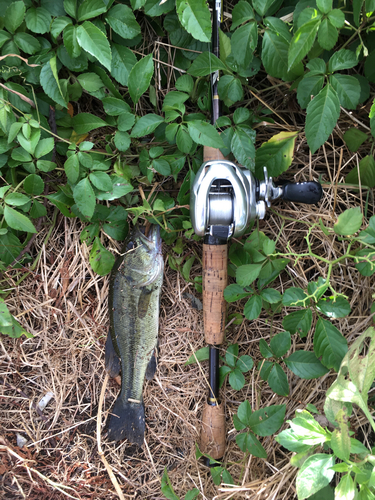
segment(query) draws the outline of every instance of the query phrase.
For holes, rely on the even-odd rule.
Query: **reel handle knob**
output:
[[[282,188],[283,192],[282,197],[284,200],[289,201],[300,203],[311,204],[317,204],[321,200],[323,192],[322,188],[320,183],[315,181],[306,181],[308,182],[296,183],[286,183]]]

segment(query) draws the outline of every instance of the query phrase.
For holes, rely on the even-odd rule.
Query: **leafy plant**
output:
[[[261,436],[261,437],[273,435],[280,428],[283,423],[286,409],[286,405],[274,405],[257,410],[253,412],[248,401],[244,401],[239,406],[237,414],[233,416],[233,423],[236,430],[241,431],[247,429],[246,432],[242,432],[236,436],[236,442],[242,451],[261,458],[266,458],[267,454],[264,448],[256,436]]]
[[[355,340],[342,362],[336,379],[327,392],[324,408],[325,416],[334,427],[333,431],[323,428],[309,411],[297,410],[295,419],[288,421],[290,428],[281,432],[275,439],[283,446],[296,453],[291,460],[292,464],[299,468],[296,483],[298,500],[307,498],[325,488],[331,493],[326,498],[369,499],[374,498],[375,486],[375,458],[372,451],[354,437],[348,420],[352,412],[352,404],[357,405],[362,410],[373,430],[375,430],[375,423],[368,407],[368,392],[375,378],[375,367],[373,361],[375,353],[375,328],[370,328]],[[333,496],[333,490],[328,486],[336,473],[341,475]],[[319,452],[322,448],[329,453]]]

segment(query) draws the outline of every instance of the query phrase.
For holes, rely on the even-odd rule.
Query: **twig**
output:
[[[7,87],[4,84],[0,83],[0,86],[6,90],[10,92],[15,94],[23,100],[29,104],[34,108],[36,108],[36,106],[34,102],[32,100],[25,96],[21,93]],[[1,61],[1,57],[0,59]]]
[[[109,378],[109,374],[106,373],[101,392],[99,401],[97,419],[97,441],[98,453],[107,471],[112,483],[115,488],[120,500],[126,500],[122,492],[119,484],[111,468],[104,455],[101,445],[101,419],[102,409],[104,398],[105,392]]]

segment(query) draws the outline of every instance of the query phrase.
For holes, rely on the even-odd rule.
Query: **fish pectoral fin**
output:
[[[147,380],[151,380],[153,379],[156,372],[157,366],[157,351],[158,350],[154,349],[150,359],[147,366],[145,375]]]
[[[142,319],[146,316],[147,312],[150,302],[152,292],[153,291],[146,288],[142,288],[141,295],[140,293],[138,304],[138,319]]]
[[[112,379],[119,375],[121,368],[121,363],[120,359],[115,350],[112,339],[110,331],[109,330],[105,346],[105,368]]]

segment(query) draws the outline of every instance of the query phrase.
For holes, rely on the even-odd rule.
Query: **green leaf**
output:
[[[1,332],[3,335],[7,335],[12,338],[18,338],[23,334],[28,338],[32,337],[32,335],[22,328],[22,326],[18,323],[14,317],[12,317],[12,326],[8,327],[9,326],[5,326],[1,328]]]
[[[127,47],[111,43],[112,51],[112,55],[111,74],[117,81],[123,85],[128,86],[128,81],[130,73],[137,61],[136,57],[131,50]]]
[[[191,138],[198,144],[199,144],[216,148],[220,148],[224,146],[224,144],[217,130],[210,124],[201,120],[193,120],[188,122],[188,128]]]
[[[374,361],[375,355],[375,328],[369,328],[358,338],[353,343],[342,361],[337,379],[328,390],[326,396],[326,407],[328,401],[339,401],[355,403],[363,410],[366,416],[369,415],[367,406],[368,394],[375,377],[375,365]],[[363,356],[363,347],[366,342],[367,355]]]
[[[346,69],[350,69],[358,64],[358,60],[356,56],[355,52],[345,49],[341,49],[333,54],[329,61],[328,70],[330,73]]]
[[[372,155],[368,155],[361,159],[359,163],[359,169],[356,165],[347,175],[344,181],[349,184],[357,184],[361,183],[362,186],[366,186],[370,188],[375,187],[375,163],[374,159]],[[358,175],[358,170],[360,171]]]
[[[135,125],[129,137],[142,137],[146,135],[151,134],[160,124],[164,122],[164,120],[161,116],[153,114],[147,114],[140,118]]]
[[[282,431],[279,435],[275,437],[275,441],[277,442],[289,450],[298,453],[302,453],[306,452],[310,449],[310,445],[302,443],[298,438],[299,437],[291,428],[286,430]]]
[[[193,488],[193,489],[187,492],[184,498],[184,500],[194,500],[199,496],[200,492],[197,488]],[[227,482],[226,480],[225,482]]]
[[[26,177],[23,184],[23,187],[26,193],[37,196],[43,193],[44,189],[44,182],[42,178],[40,176],[35,174],[31,174]]]
[[[35,233],[38,232],[28,217],[13,209],[6,205],[5,204],[4,211],[4,217],[6,222],[8,226],[14,229],[31,233]]]
[[[234,103],[243,99],[243,90],[242,85],[240,80],[231,75],[225,75],[220,78],[218,85],[218,91],[220,99],[222,99],[227,106],[233,105]]]
[[[242,355],[238,360],[236,366],[241,372],[245,373],[249,371],[253,368],[254,363],[251,357],[247,355]]]
[[[244,387],[245,383],[245,378],[242,372],[237,368],[234,369],[234,370],[230,372],[229,377],[229,382],[231,386],[233,389],[238,391],[242,389]]]
[[[201,76],[207,76],[213,72],[218,71],[227,70],[226,65],[217,57],[213,53],[209,52],[204,52],[197,57],[192,64],[188,70],[188,73],[196,77]]]
[[[249,420],[252,413],[251,405],[250,405],[249,401],[245,400],[239,405],[237,413],[237,416],[239,419],[246,427],[249,426]]]
[[[327,14],[332,10],[332,0],[316,0],[316,3],[318,8],[322,13]]]
[[[363,218],[360,207],[356,207],[345,210],[338,218],[338,221],[334,225],[334,232],[339,235],[346,236],[352,235],[360,230],[362,224]]]
[[[261,354],[264,358],[270,358],[274,356],[273,352],[272,352],[267,343],[264,339],[260,339],[259,343],[259,347]]]
[[[4,24],[9,32],[13,34],[16,30],[22,23],[25,15],[26,9],[25,5],[23,1],[16,1],[9,4],[5,11]]]
[[[176,143],[179,150],[184,153],[187,154],[189,153],[193,145],[193,142],[189,134],[188,130],[184,125],[180,125],[178,128],[176,136]]]
[[[11,264],[19,255],[23,248],[23,246],[19,240],[13,232],[9,231],[5,234],[0,234],[0,260],[7,266]]]
[[[69,180],[72,184],[76,183],[79,177],[79,164],[78,155],[74,154],[68,158],[64,164],[64,169],[67,176]]]
[[[176,0],[176,10],[180,21],[182,25],[186,30],[189,33],[197,40],[204,42],[210,42],[212,33],[211,28],[211,18],[207,2],[204,0]]]
[[[369,137],[367,134],[356,128],[352,127],[345,132],[343,136],[345,142],[350,151],[357,152],[360,147]],[[372,155],[365,158],[369,158],[373,159]],[[357,171],[357,167],[351,171]],[[346,182],[352,182],[347,180],[346,180]],[[358,174],[357,176],[357,182],[358,180]]]
[[[302,25],[297,31],[294,35],[290,43],[288,54],[288,71],[297,63],[301,61],[305,57],[312,47],[316,37],[317,32],[319,28],[321,20],[318,18],[313,20]]]
[[[64,94],[62,92],[58,78],[56,72],[51,68],[56,68],[56,57],[53,57],[50,61],[46,62],[43,66],[40,75],[40,82],[42,86],[45,93],[54,101],[67,109],[67,105]]]
[[[319,454],[315,454],[312,456],[307,458],[303,464],[297,475],[296,484],[298,498],[301,500],[306,499],[329,484],[335,473],[331,468],[335,463],[335,455]]]
[[[336,45],[338,38],[339,34],[337,30],[332,24],[328,18],[321,20],[318,32],[318,40],[319,44],[323,49],[327,50],[331,50]]]
[[[250,170],[254,171],[255,147],[253,141],[249,137],[242,129],[236,128],[231,141],[231,149],[233,154],[240,164],[246,167]]]
[[[345,22],[345,16],[344,12],[339,9],[332,9],[328,14],[328,18],[332,25],[337,28],[341,28],[344,26]]]
[[[15,192],[7,195],[4,200],[6,204],[14,206],[18,206],[20,207],[24,205],[30,201],[29,197],[25,195],[20,193]]]
[[[289,396],[289,386],[287,376],[279,364],[275,363],[268,377],[267,381],[272,391],[281,396]]]
[[[96,204],[96,197],[90,182],[88,178],[84,178],[74,187],[73,192],[73,196],[76,203],[81,213],[86,217],[90,219],[94,212]]]
[[[227,302],[234,302],[248,296],[250,292],[247,291],[242,287],[236,284],[232,284],[227,286],[224,290],[224,297]]]
[[[307,296],[305,292],[300,288],[295,287],[291,287],[286,290],[283,296],[282,301],[283,305],[286,306],[290,306],[294,307],[299,306],[305,306]]]
[[[248,264],[240,266],[236,269],[236,278],[237,282],[240,286],[244,287],[248,286],[256,280],[259,275],[261,269],[263,265],[262,263],[258,264]]]
[[[250,432],[248,433],[242,433],[236,436],[236,442],[242,451],[244,452],[248,451],[251,455],[262,458],[267,458],[267,454],[265,450],[257,438]]]
[[[107,7],[103,0],[85,0],[78,6],[78,20],[79,22],[99,16],[107,10]]]
[[[284,359],[284,361],[287,366],[293,373],[301,378],[306,379],[311,379],[320,377],[326,374],[329,370],[325,367],[322,364],[313,352],[307,351],[296,351],[287,358]]]
[[[185,366],[199,362],[205,361],[209,359],[209,348],[210,347],[206,346],[197,351],[189,357],[189,359],[185,362]]]
[[[164,471],[161,482],[161,490],[164,496],[169,500],[181,500],[175,494],[167,472],[167,468],[165,468]]]
[[[11,157],[14,160],[20,162],[31,162],[32,160],[32,158],[30,154],[21,147],[20,148],[16,148],[12,150]]]
[[[269,361],[264,360],[258,364],[258,370],[260,370],[260,377],[263,379],[261,380],[267,381],[268,377],[270,372],[273,367],[274,363]]]
[[[328,317],[333,318],[341,318],[346,316],[350,314],[351,310],[350,304],[345,298],[341,297],[337,297],[336,299],[325,298],[321,298],[318,302],[316,306],[319,311],[324,314]]]
[[[79,113],[73,117],[73,127],[75,131],[78,135],[85,134],[93,130],[108,125],[102,119],[92,114],[88,113]]]
[[[237,362],[238,356],[239,348],[238,344],[233,344],[228,346],[225,357],[225,360],[229,367],[233,369],[235,368]]]
[[[263,175],[263,167],[266,166],[270,177],[278,176],[289,168],[293,160],[293,156],[296,138],[297,138],[299,132],[281,132],[262,144],[262,146],[256,150],[255,166],[255,170],[258,175]]]
[[[247,121],[250,117],[250,111],[246,108],[237,108],[234,113],[233,116],[233,120],[235,124],[239,124]],[[230,125],[230,121],[229,124],[227,125]]]
[[[164,176],[172,175],[171,174],[171,169],[169,164],[166,160],[162,159],[154,159],[152,163],[152,167],[159,173]]]
[[[66,47],[67,52],[71,58],[78,58],[81,53],[81,48],[78,42],[77,35],[77,26],[68,25],[64,30],[63,34],[63,38],[65,49]]]
[[[115,258],[112,253],[105,249],[101,243],[98,237],[96,237],[89,256],[89,262],[93,270],[99,275],[104,276],[108,274],[111,270],[115,262]]]
[[[135,122],[135,117],[136,116],[131,113],[125,111],[125,112],[121,113],[118,119],[118,128],[121,132],[125,132],[131,129],[133,126]]]
[[[63,16],[54,19],[50,30],[52,37],[57,38],[65,28],[67,26],[72,24],[72,19],[69,18],[65,16]]]
[[[271,288],[267,288],[260,291],[260,295],[264,301],[265,301],[271,304],[276,304],[282,300],[282,297],[279,291],[276,290]]]
[[[300,106],[304,109],[307,107],[313,97],[315,97],[321,90],[323,86],[324,82],[324,75],[311,75],[311,77],[309,72],[303,79],[299,82],[297,92],[297,99]]]
[[[234,57],[238,64],[244,67],[248,67],[251,62],[253,58],[253,53],[257,47],[258,35],[258,26],[256,21],[253,21],[238,28],[233,34],[231,39],[232,53]]]
[[[38,159],[46,155],[53,150],[54,146],[54,139],[53,137],[45,139],[41,139],[36,146],[34,155]]]
[[[330,82],[335,91],[336,91],[342,106],[348,109],[354,109],[357,107],[359,100],[361,91],[361,87],[359,82],[356,78],[352,76],[339,74],[335,74],[330,77]]]
[[[186,74],[181,76],[176,80],[175,85],[175,86],[178,91],[185,92],[189,94],[191,94],[193,90],[194,86],[194,81],[193,79],[190,75]],[[193,63],[197,60],[195,59]]]
[[[114,137],[114,143],[117,149],[122,152],[126,152],[129,148],[130,147],[131,141],[129,134],[127,132],[117,131]]]
[[[147,55],[149,56],[144,57],[137,62],[133,67],[130,72],[128,82],[129,92],[132,99],[135,104],[139,101],[139,99],[149,87],[154,71],[154,67],[152,54]]]
[[[290,44],[290,42],[278,34],[271,30],[267,29],[263,35],[262,48],[262,52],[261,56],[264,67],[268,74],[276,78],[280,78],[286,81],[292,80],[296,77],[303,73],[303,66],[300,59],[298,60],[290,71],[288,69],[288,51]]]
[[[264,16],[271,7],[275,4],[275,0],[253,0],[253,6],[256,11],[260,16]]]
[[[249,419],[249,426],[254,433],[260,436],[269,436],[275,433],[280,428],[284,421],[286,406],[284,405],[273,405],[253,412]]]
[[[330,322],[319,317],[314,336],[314,351],[317,357],[322,357],[322,364],[328,368],[332,368],[336,371],[339,370],[341,362],[345,355],[348,349],[347,342],[346,340],[335,326]]]
[[[235,29],[240,25],[247,21],[254,19],[254,13],[249,3],[241,0],[234,6],[232,13],[232,21],[231,32]]]
[[[88,91],[89,92],[95,92],[97,91],[104,86],[104,85],[102,81],[99,76],[95,73],[83,73],[77,76],[77,78],[83,89]]]
[[[25,19],[28,29],[35,33],[43,34],[49,32],[52,19],[50,14],[47,10],[42,7],[32,7],[27,10]]]
[[[13,323],[12,316],[9,311],[8,308],[3,299],[0,299],[0,330],[2,326],[3,327],[7,327],[12,326]]]
[[[106,17],[106,20],[113,30],[124,39],[133,39],[142,31],[132,11],[128,6],[122,4],[118,4],[110,9]]]
[[[95,187],[101,191],[110,191],[112,188],[112,181],[110,177],[107,173],[98,171],[99,172],[92,172],[89,174],[89,178],[91,182]]]
[[[90,21],[85,21],[83,24],[79,25],[76,31],[77,40],[79,44],[84,50],[90,54],[109,70],[111,70],[111,61],[112,57],[110,45],[104,33]]]
[[[335,489],[335,500],[350,500],[355,498],[358,490],[349,472],[341,478],[339,483]],[[367,498],[371,498],[368,495]]]
[[[108,116],[116,116],[120,115],[124,113],[130,112],[130,106],[124,101],[120,99],[112,97],[107,97],[102,100],[104,110]]]
[[[349,460],[351,443],[350,440],[348,428],[347,424],[344,424],[344,428],[336,429],[332,432],[330,446],[335,455],[341,460]]]
[[[271,341],[270,342],[270,347],[275,357],[279,358],[287,353],[291,346],[291,336],[289,332],[285,331],[286,332],[281,332],[272,337]]]
[[[327,84],[319,93],[308,105],[305,131],[307,140],[312,153],[315,153],[316,151],[328,138],[336,124],[340,113],[340,103],[337,94],[330,84]]]
[[[19,48],[23,51],[28,54],[34,54],[40,50],[41,46],[38,40],[30,34],[24,33],[18,32],[20,33],[16,33],[14,37],[14,41]]]

